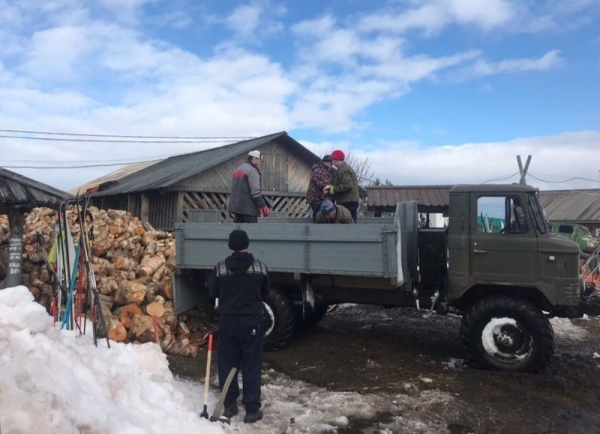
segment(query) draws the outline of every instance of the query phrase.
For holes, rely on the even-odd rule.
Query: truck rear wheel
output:
[[[270,351],[275,351],[283,347],[289,342],[294,330],[294,315],[293,308],[289,299],[279,290],[272,288],[271,289],[263,302],[264,306],[263,315],[263,324],[265,332],[264,343],[265,350]]]
[[[526,300],[514,297],[500,296],[494,296],[477,301],[463,317],[460,330],[460,334],[468,356],[473,361],[480,367],[508,371],[517,371],[538,372],[544,369],[549,362],[554,352],[554,333],[548,320],[536,306]]]

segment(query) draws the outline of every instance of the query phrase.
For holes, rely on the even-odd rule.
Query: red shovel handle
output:
[[[213,349],[213,335],[211,334],[209,335],[208,344],[208,350],[210,353]]]

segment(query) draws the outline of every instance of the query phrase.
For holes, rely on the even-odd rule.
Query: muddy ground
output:
[[[290,345],[283,350],[265,355],[265,367],[333,391],[350,391],[387,396],[391,399],[417,402],[419,408],[411,409],[437,425],[436,432],[463,433],[600,433],[600,358],[593,356],[600,354],[600,319],[554,320],[556,336],[556,354],[548,369],[543,374],[520,374],[478,370],[466,364],[458,333],[460,318],[452,315],[447,316],[429,315],[409,309],[388,309],[376,307],[342,306],[332,312],[312,331],[299,333]],[[397,412],[383,412],[368,420],[350,419],[351,424],[337,433],[383,432],[396,432],[393,428],[381,429],[394,419],[398,421],[407,410],[399,404]],[[194,361],[169,358],[174,373],[198,379],[204,375],[204,364],[201,353]],[[426,400],[428,391],[439,391],[453,399]]]

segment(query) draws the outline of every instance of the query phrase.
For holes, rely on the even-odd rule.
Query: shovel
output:
[[[207,409],[209,393],[210,371],[211,367],[211,363],[213,343],[213,336],[211,333],[209,336],[208,345],[207,362],[205,383],[204,400],[203,410],[200,416],[208,419],[209,415]]]

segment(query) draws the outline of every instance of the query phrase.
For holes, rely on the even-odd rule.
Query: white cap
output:
[[[262,159],[261,155],[260,151],[257,150],[253,150],[249,152],[248,155],[254,158]]]

